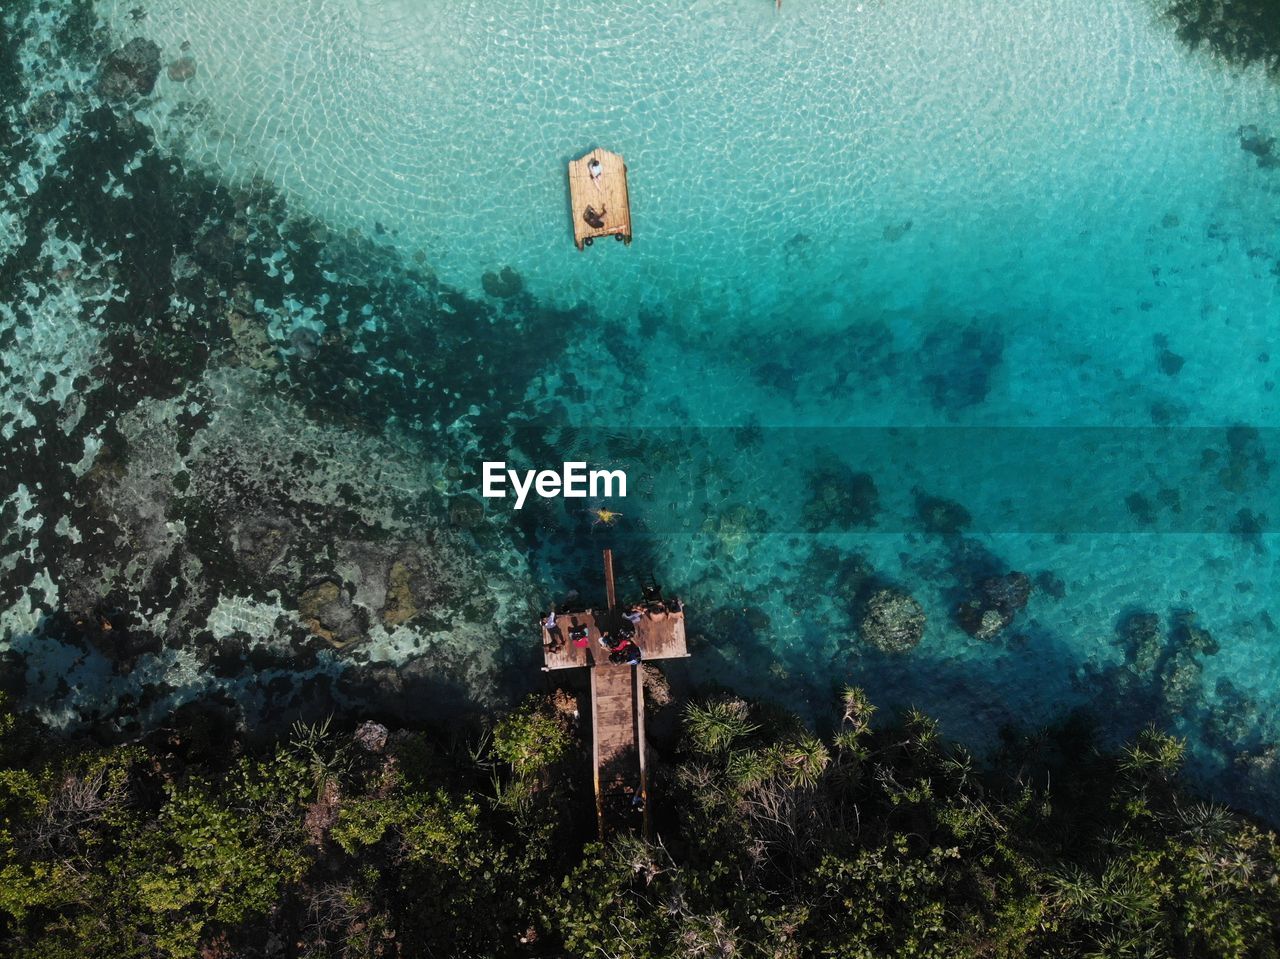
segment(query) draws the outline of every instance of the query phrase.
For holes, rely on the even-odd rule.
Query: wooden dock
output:
[[[627,620],[623,615],[632,609],[620,607],[616,601],[611,551],[604,552],[607,605],[603,610],[566,611],[557,614],[556,628],[550,630],[543,624],[544,671],[589,667],[592,723],[592,756],[598,830],[602,838],[610,828],[624,828],[630,823],[638,823],[649,835],[650,800],[645,745],[645,717],[643,671],[640,666],[611,663],[607,649],[601,643],[602,631],[616,631]],[[687,657],[684,612],[672,601],[650,600],[633,609],[639,616],[632,641],[639,647],[643,661]]]
[[[613,236],[627,244],[631,243],[632,233],[626,165],[621,156],[598,148],[568,163],[568,170],[575,245],[581,251],[598,237]],[[588,164],[594,159],[600,163],[600,177],[592,177]],[[598,226],[590,222],[590,211],[599,214]]]

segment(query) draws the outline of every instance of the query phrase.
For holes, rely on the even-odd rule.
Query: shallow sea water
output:
[[[547,369],[529,399],[548,414],[589,428],[764,426],[764,440],[746,456],[736,433],[707,431],[695,440],[713,496],[691,494],[688,472],[655,473],[613,532],[555,519],[528,563],[551,591],[572,587],[581,556],[608,542],[633,551],[698,608],[719,610],[689,670],[822,711],[831,681],[857,681],[887,705],[919,704],[970,738],[1001,720],[1042,721],[1075,704],[1107,702],[1115,690],[1098,676],[1124,662],[1113,629],[1125,612],[1194,610],[1222,647],[1205,661],[1197,695],[1164,718],[1192,737],[1206,765],[1228,767],[1239,750],[1274,743],[1280,656],[1276,535],[1230,532],[1240,508],[1266,514],[1277,447],[1280,286],[1280,171],[1261,169],[1239,143],[1242,125],[1280,135],[1280,90],[1257,72],[1238,73],[1186,50],[1144,0],[806,2],[755,0],[675,2],[497,0],[331,0],[265,5],[244,0],[152,0],[141,22],[128,16],[137,0],[102,5],[118,34],[152,36],[171,57],[187,42],[199,72],[182,86],[164,79],[148,118],[166,143],[235,182],[262,175],[331,227],[389,238],[407,258],[421,255],[442,280],[483,296],[482,273],[510,265],[541,302],[589,305],[605,330],[550,358],[528,342],[529,367]],[[1008,569],[1053,573],[1063,596],[1037,591],[1010,637],[984,645],[952,622],[958,569],[974,567],[949,539],[922,535],[911,518],[914,487],[1001,516],[967,536]],[[817,544],[860,555],[924,603],[931,625],[917,650],[895,659],[865,650],[828,597],[812,552]],[[1001,427],[1133,429],[1138,452],[1124,470],[1078,452],[1079,507],[1044,523],[1045,502],[1007,510],[1042,465],[1030,440],[993,455]],[[622,152],[628,163],[636,242],[573,250],[563,163],[596,145]],[[817,537],[800,522],[807,466],[826,453],[876,478],[882,512],[873,531]],[[926,437],[916,452],[790,429],[833,426],[989,429],[962,487],[948,490],[947,445]],[[1125,500],[1171,488],[1197,506],[1146,531]],[[1257,455],[1227,483],[1231,424],[1259,427]],[[611,339],[646,358],[643,377],[598,360]],[[1160,461],[1149,442],[1152,429],[1174,431],[1178,459]],[[766,514],[752,523],[726,515],[734,506]],[[1116,723],[1132,726],[1147,708],[1139,702]]]

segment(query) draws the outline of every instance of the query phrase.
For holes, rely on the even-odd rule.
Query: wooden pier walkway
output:
[[[630,245],[632,234],[626,166],[622,156],[598,148],[569,163],[568,169],[575,244],[580,251],[591,244],[595,238],[612,235]],[[599,177],[592,175],[590,165],[593,160],[599,162]]]
[[[612,662],[601,640],[604,631],[613,634],[628,621],[616,601],[611,550],[604,551],[607,609],[558,612],[555,629],[542,628],[545,671],[585,667],[590,669],[593,774],[599,835],[638,822],[649,835],[650,803],[644,724],[645,720],[643,671],[640,666]],[[683,611],[676,602],[652,598],[633,609],[637,614],[632,641],[639,649],[643,661],[687,657]]]

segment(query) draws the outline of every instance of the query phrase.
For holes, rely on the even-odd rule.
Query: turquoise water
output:
[[[1255,356],[1269,347],[1265,313],[1275,300],[1275,177],[1238,148],[1240,124],[1275,125],[1280,105],[1260,76],[1238,77],[1186,52],[1145,3],[794,3],[779,17],[768,3],[433,3],[321,2],[259,14],[254,4],[225,1],[212,4],[154,3],[141,27],[169,50],[189,41],[201,67],[193,82],[169,89],[160,109],[196,100],[199,122],[174,124],[170,137],[232,177],[264,173],[330,222],[365,229],[381,222],[406,252],[422,251],[442,279],[479,293],[482,272],[512,265],[537,296],[566,304],[587,301],[606,318],[630,323],[646,308],[666,314],[685,344],[703,347],[697,363],[650,390],[650,405],[602,389],[589,411],[648,425],[663,421],[662,392],[678,390],[698,423],[737,423],[747,409],[765,423],[949,423],[913,388],[863,389],[853,403],[739,393],[736,373],[751,356],[742,339],[770,332],[843,333],[885,323],[903,351],[961,317],[1000,330],[1008,353],[985,404],[958,417],[983,423],[1149,423],[1148,402],[1174,394],[1193,422],[1272,421],[1278,408]],[[634,194],[636,246],[579,256],[569,244],[563,163],[596,143],[626,155]],[[1154,332],[1197,360],[1172,383],[1151,373]]]
[[[116,35],[154,38],[169,60],[186,44],[198,67],[191,80],[162,79],[137,114],[166,148],[233,190],[259,177],[337,234],[370,238],[494,309],[527,388],[508,414],[489,408],[436,424],[475,460],[447,473],[428,442],[408,448],[421,468],[396,482],[474,494],[479,459],[573,451],[644,475],[608,531],[556,506],[490,522],[523,531],[517,542],[484,543],[513,574],[501,607],[515,625],[523,603],[589,584],[597,549],[606,544],[686,597],[697,637],[688,677],[740,686],[821,716],[833,683],[859,682],[884,706],[918,705],[943,717],[950,733],[983,744],[1002,722],[1042,723],[1077,705],[1092,705],[1121,734],[1152,718],[1191,736],[1199,762],[1260,802],[1274,783],[1280,644],[1274,507],[1280,302],[1280,174],[1240,147],[1244,125],[1280,136],[1280,89],[1257,72],[1237,72],[1186,50],[1144,0],[787,2],[779,14],[767,0],[512,2],[321,0],[291,5],[232,0],[189,1],[100,4]],[[629,166],[635,242],[573,249],[563,164],[596,145],[623,153]],[[856,559],[921,602],[929,619],[921,645],[901,655],[874,651],[856,633]],[[1016,569],[1036,579],[1028,607],[991,643],[966,635],[953,614],[979,578]],[[1137,609],[1160,614],[1162,638],[1190,610],[1220,650],[1193,656],[1169,641],[1163,675],[1128,659],[1116,626]],[[867,523],[809,512],[815,468],[869,473],[878,499]],[[534,305],[578,318],[551,355],[523,301],[504,304],[486,294],[483,275],[511,266]],[[973,519],[961,536],[922,529],[918,494],[959,501]],[[270,629],[277,607],[258,602],[223,616],[211,629]],[[396,665],[418,648],[399,632],[374,642],[372,660]],[[310,322],[301,302],[271,333],[284,341]],[[406,418],[390,412],[377,439],[395,445]],[[513,624],[501,654],[520,663],[525,640]],[[493,639],[478,630],[451,640],[480,650]]]

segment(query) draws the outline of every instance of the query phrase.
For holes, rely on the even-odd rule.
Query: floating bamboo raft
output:
[[[626,164],[621,156],[598,148],[569,163],[568,168],[575,245],[581,251],[598,237],[611,236],[630,245],[632,234]],[[602,169],[599,178],[593,178],[587,166],[592,159],[598,160]],[[588,207],[600,215],[601,226],[593,226],[587,219]]]

